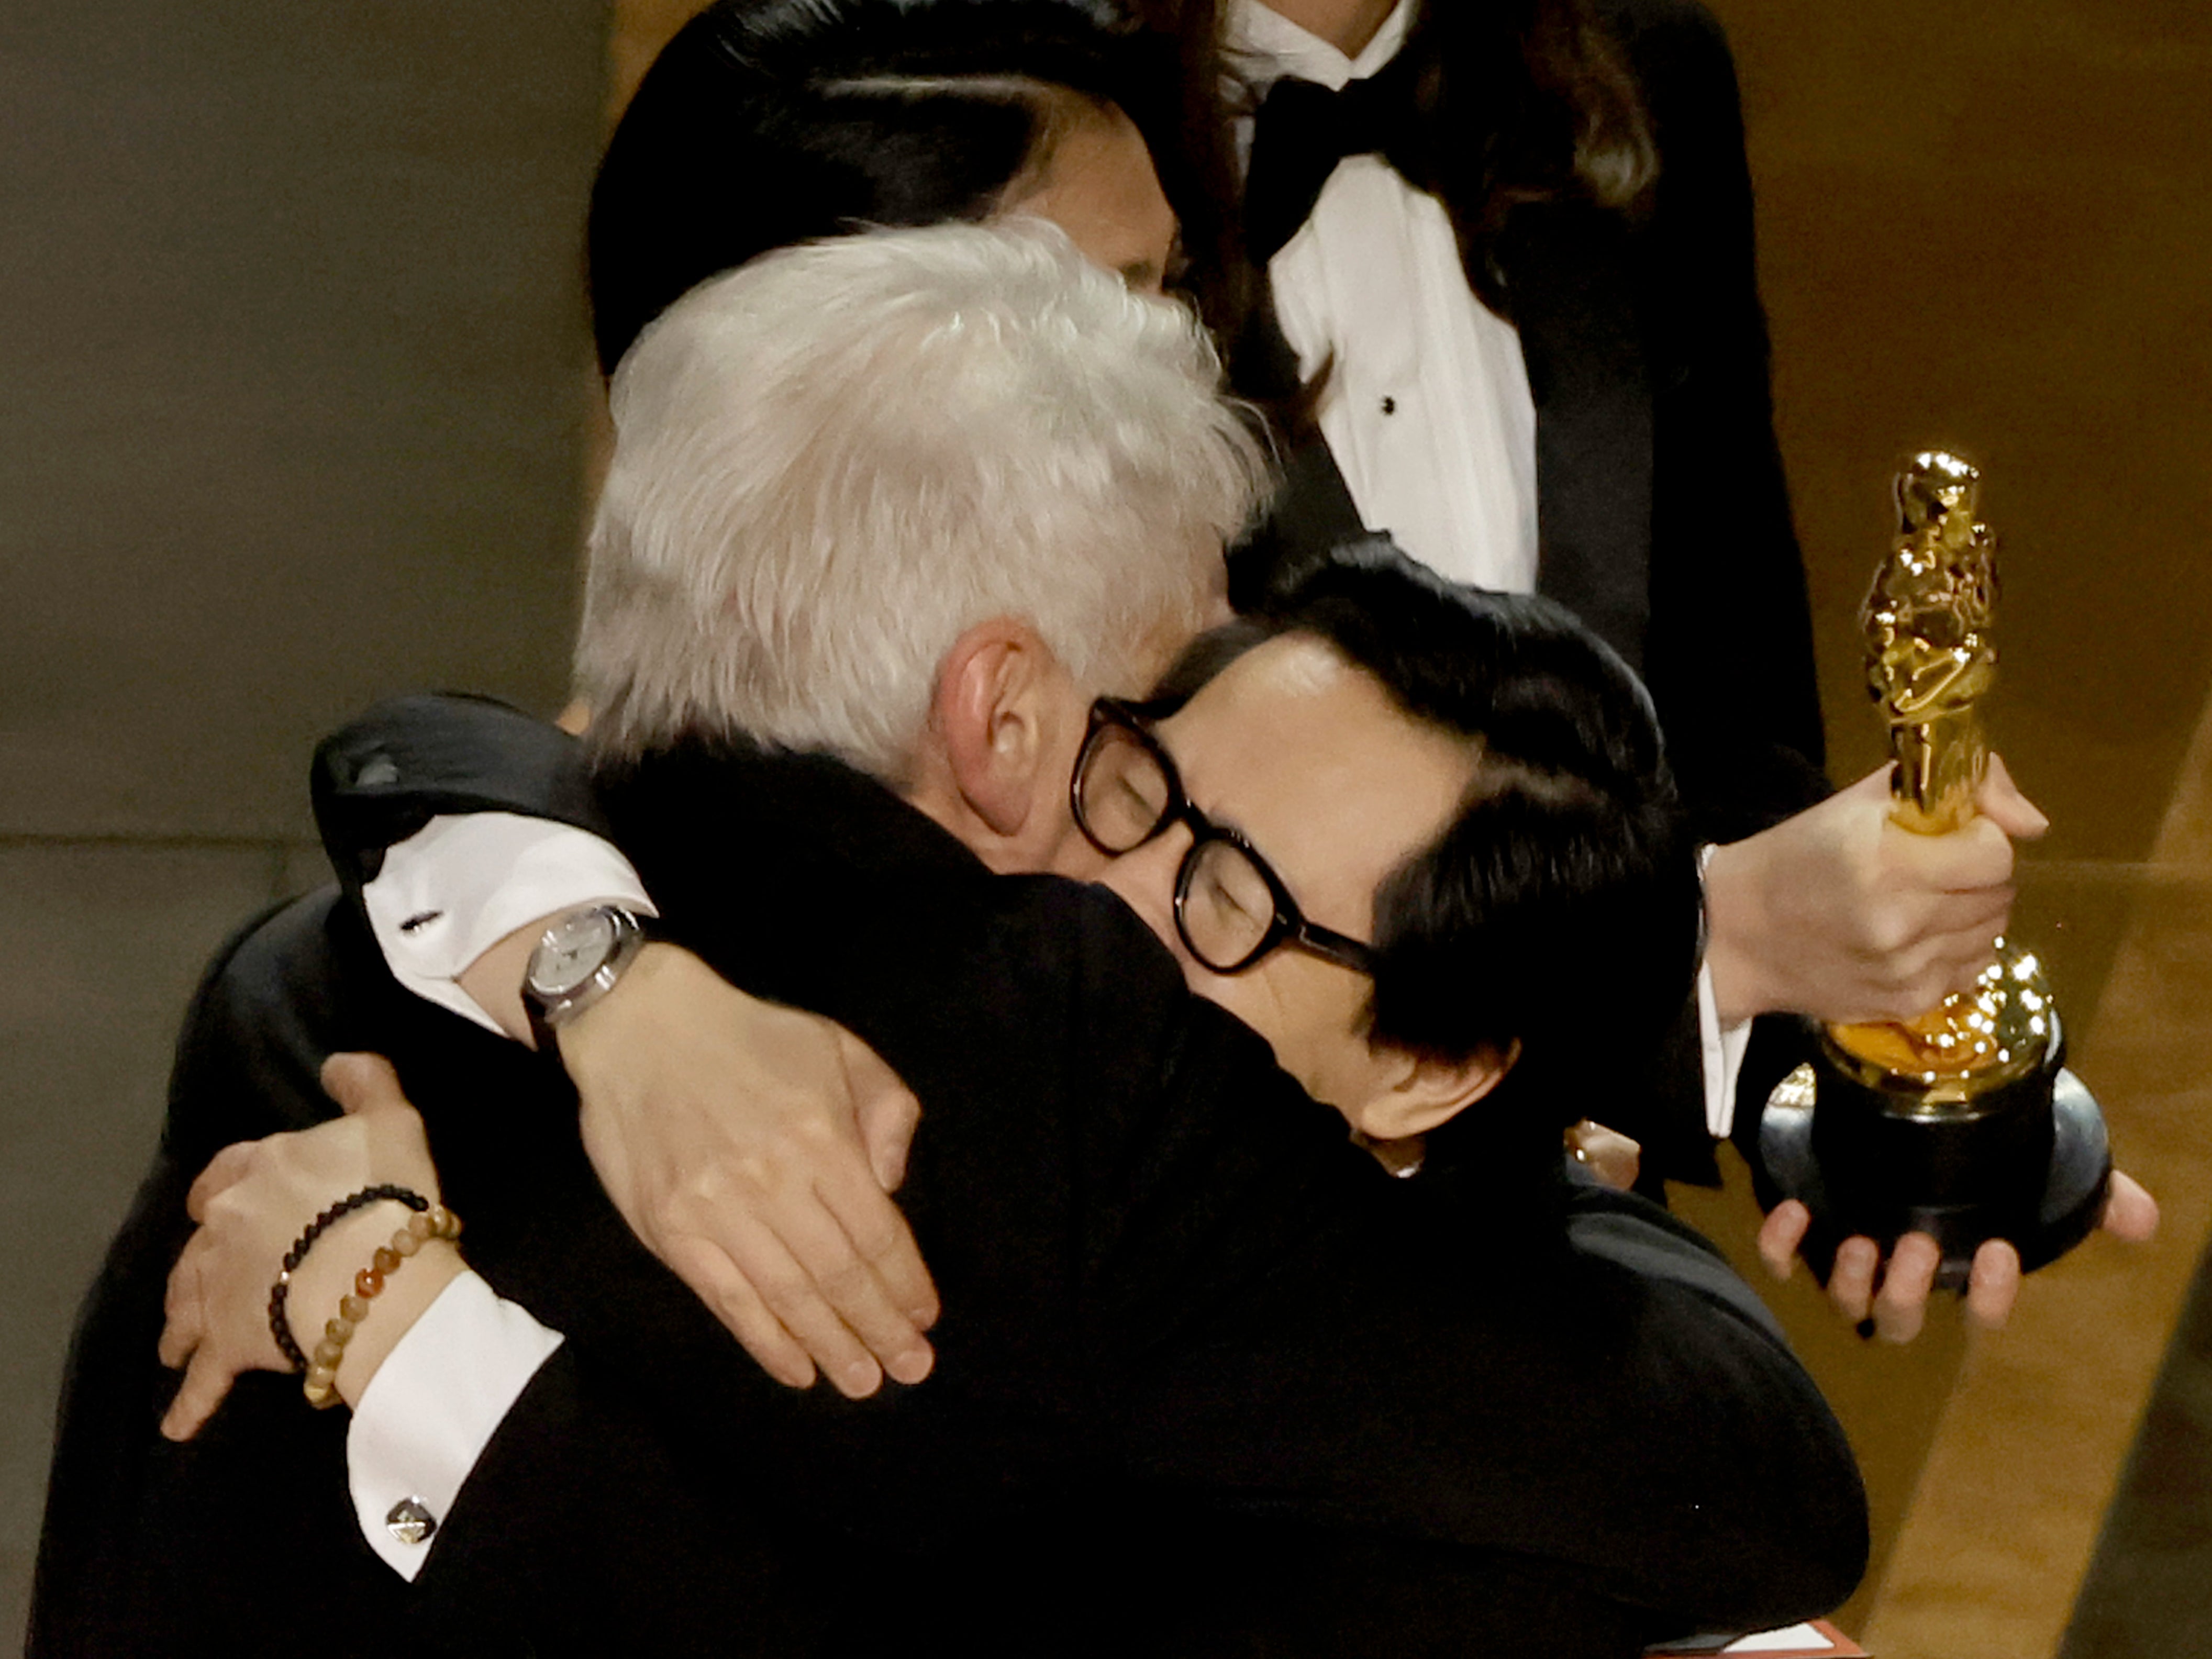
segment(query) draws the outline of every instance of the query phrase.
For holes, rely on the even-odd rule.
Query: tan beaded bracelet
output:
[[[441,1204],[433,1204],[425,1211],[413,1215],[392,1235],[390,1243],[375,1250],[370,1265],[356,1274],[354,1292],[341,1298],[337,1316],[326,1322],[322,1340],[313,1349],[302,1385],[307,1402],[320,1410],[337,1402],[335,1379],[346,1346],[369,1311],[372,1301],[383,1291],[386,1278],[432,1239],[453,1240],[461,1233],[461,1219]]]

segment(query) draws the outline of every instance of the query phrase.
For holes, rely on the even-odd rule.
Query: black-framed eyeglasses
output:
[[[1207,818],[1186,796],[1173,761],[1152,734],[1145,710],[1121,700],[1101,697],[1092,704],[1086,736],[1071,780],[1071,800],[1076,823],[1094,848],[1113,857],[1134,851],[1178,824],[1188,827],[1194,838],[1176,872],[1173,910],[1178,934],[1194,957],[1215,973],[1238,974],[1286,943],[1364,975],[1374,972],[1372,947],[1307,921],[1279,877],[1243,836]]]

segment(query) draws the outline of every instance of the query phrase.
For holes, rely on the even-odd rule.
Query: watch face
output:
[[[605,909],[598,909],[564,918],[549,929],[533,952],[527,972],[528,988],[544,1000],[556,1000],[568,997],[586,983],[609,957],[617,940],[617,924]]]

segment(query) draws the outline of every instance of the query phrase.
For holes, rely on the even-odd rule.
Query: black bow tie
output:
[[[1348,83],[1340,92],[1291,76],[1278,80],[1269,89],[1255,118],[1244,203],[1244,229],[1249,254],[1255,264],[1264,266],[1301,227],[1339,162],[1350,156],[1376,153],[1403,175],[1418,182],[1421,175],[1422,131],[1410,87],[1411,64],[1403,52],[1376,76]]]

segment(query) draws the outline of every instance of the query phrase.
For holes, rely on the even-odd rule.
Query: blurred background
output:
[[[70,1322],[156,1137],[170,1043],[198,969],[228,931],[276,898],[321,880],[302,786],[314,737],[380,694],[427,686],[485,690],[549,711],[561,702],[597,398],[580,297],[581,210],[609,114],[691,6],[684,0],[390,0],[372,8],[125,0],[104,7],[13,6],[0,31],[0,908],[13,932],[0,988],[0,1227],[16,1264],[0,1285],[0,1643],[19,1641]],[[2212,501],[2212,175],[2201,125],[2212,89],[2212,14],[2187,0],[1711,0],[1737,47],[1756,179],[1781,427],[1813,583],[1836,778],[1874,766],[1881,739],[1859,690],[1854,611],[1888,533],[1887,477],[1903,453],[1940,442],[1978,458],[2007,561],[1999,744],[2055,828],[2025,862],[2018,927],[2051,963],[2083,1073],[2106,1103],[2120,1158],[2164,1202],[2164,1232],[2140,1250],[2096,1242],[2031,1282],[2007,1331],[1969,1337],[1948,1306],[1910,1349],[1861,1345],[1801,1280],[1767,1289],[1854,1433],[1876,1504],[1877,1562],[1842,1622],[1884,1659],[2212,1654],[2212,1302],[2199,1270],[2212,1218],[2212,576],[2203,533]],[[1745,1252],[1753,1216],[1738,1169],[1730,1194],[1682,1195],[1692,1217]]]

